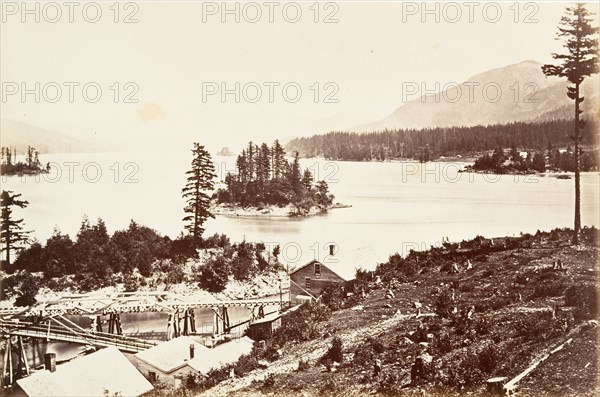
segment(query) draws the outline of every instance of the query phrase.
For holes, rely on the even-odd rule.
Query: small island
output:
[[[502,147],[497,147],[492,154],[487,153],[476,159],[473,165],[466,166],[464,171],[469,172],[503,174],[524,174],[545,173],[546,171],[557,172],[574,172],[576,168],[575,155],[570,145],[565,150],[554,149],[550,145],[546,152],[542,151],[520,151],[513,145],[507,155]],[[594,150],[585,152],[580,149],[580,170],[584,172],[599,170],[599,162],[597,154]],[[571,179],[564,175],[559,175],[559,179]]]
[[[214,193],[211,207],[211,213],[230,216],[267,217],[289,217],[317,215],[333,208],[340,208],[347,207],[339,203],[334,203],[334,195],[329,192],[328,184],[323,180],[315,182],[312,174],[309,169],[301,170],[298,152],[294,152],[293,159],[290,163],[286,157],[286,152],[276,139],[270,148],[265,142],[259,146],[249,142],[247,147],[236,159],[236,174],[228,173],[225,179],[226,188],[220,189]]]
[[[1,148],[1,152],[0,175],[12,176],[13,175],[36,175],[42,173],[48,173],[50,170],[50,165],[48,162],[45,167],[41,165],[39,158],[39,153],[33,146],[28,146],[26,155],[25,162],[17,161],[17,152],[16,148],[4,147]]]

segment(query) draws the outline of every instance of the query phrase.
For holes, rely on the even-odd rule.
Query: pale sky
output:
[[[555,40],[556,27],[567,3],[475,3],[474,7],[458,1],[458,8],[438,2],[439,23],[435,21],[436,14],[423,14],[422,3],[354,2],[320,3],[317,24],[314,3],[297,3],[302,12],[298,22],[292,23],[298,7],[276,2],[272,9],[274,22],[269,22],[269,6],[258,2],[262,17],[255,24],[256,9],[238,2],[240,23],[235,22],[235,14],[223,15],[222,3],[170,2],[138,2],[121,5],[117,16],[112,2],[102,3],[102,15],[97,23],[87,22],[97,16],[91,5],[84,14],[82,2],[73,12],[73,23],[69,23],[69,9],[59,2],[61,17],[54,23],[58,11],[49,7],[26,15],[21,3],[3,2],[0,47],[0,75],[3,85],[1,117],[63,132],[81,138],[95,137],[107,142],[124,142],[141,150],[170,149],[188,149],[192,141],[199,141],[215,151],[227,145],[236,151],[248,140],[271,142],[277,136],[285,143],[291,137],[324,132],[333,128],[348,128],[385,117],[402,104],[402,82],[423,82],[432,87],[436,83],[461,82],[480,72],[530,59],[549,63],[551,52],[561,51],[560,43]],[[223,104],[219,94],[203,98],[203,85],[220,88],[221,82],[234,91],[236,82],[247,89],[236,104],[232,93]],[[88,92],[90,99],[95,96],[94,84],[103,90],[97,103],[87,103],[80,88],[87,83],[93,83]],[[31,93],[23,101],[21,95],[22,82],[35,91],[35,83],[40,82],[40,104]],[[288,99],[294,99],[296,86],[301,88],[302,95],[296,104],[287,102],[280,87],[289,82]],[[139,103],[124,103],[124,96],[136,87],[140,88],[133,96]],[[340,90],[332,96],[338,103],[323,103],[324,96],[333,92],[337,86]],[[73,89],[73,103],[69,102],[68,82],[79,83]],[[257,85],[263,95],[257,103],[251,103]],[[122,23],[131,12],[138,23]],[[330,12],[338,23],[322,23]],[[269,83],[273,83],[273,102],[269,103]],[[590,2],[589,7],[597,13],[599,4]],[[61,86],[61,97],[56,101],[56,86]],[[448,20],[457,18],[457,8],[462,13],[457,23]],[[500,4],[502,14],[497,18],[496,4]],[[15,86],[20,90],[14,95],[7,95]],[[114,103],[114,93],[119,91],[119,103]],[[316,90],[320,94],[318,103],[313,103]]]

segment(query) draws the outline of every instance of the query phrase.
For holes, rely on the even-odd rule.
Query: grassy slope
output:
[[[474,256],[473,269],[452,273],[441,271],[440,266],[431,266],[426,272],[392,284],[396,298],[385,299],[386,288],[371,283],[372,288],[361,302],[363,310],[348,308],[334,312],[331,318],[319,325],[321,337],[310,341],[284,345],[282,357],[263,369],[254,370],[244,377],[228,380],[207,391],[205,395],[297,394],[318,395],[409,394],[421,395],[421,390],[440,395],[457,394],[469,391],[479,394],[485,392],[485,380],[495,376],[514,377],[547,352],[573,336],[574,342],[543,362],[518,385],[523,395],[595,395],[597,364],[595,345],[598,327],[587,325],[587,318],[572,307],[564,306],[564,294],[569,286],[595,286],[598,252],[597,243],[573,247],[569,245],[567,232],[561,232],[553,236],[542,234],[519,240],[518,247]],[[457,305],[460,311],[475,305],[475,311],[470,320],[456,320],[463,317],[451,315],[444,319],[434,314],[436,302],[441,302],[448,285],[458,282],[455,300],[449,307]],[[343,340],[345,360],[334,372],[326,371],[317,361],[329,347],[335,335]],[[415,357],[426,350],[434,357],[431,375],[417,385],[410,385],[410,373]],[[418,326],[422,329],[421,335],[432,334],[427,347],[419,346]],[[550,269],[554,259],[563,259],[566,269],[562,271]],[[382,373],[376,377],[372,375],[374,358],[382,362]],[[301,372],[297,370],[299,360],[309,361],[309,367]],[[416,318],[415,301],[422,303],[421,316]],[[561,306],[554,319],[550,310],[557,305]],[[375,338],[367,343],[366,337]]]

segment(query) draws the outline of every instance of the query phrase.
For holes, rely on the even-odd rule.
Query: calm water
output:
[[[572,225],[573,180],[560,180],[550,176],[499,176],[457,173],[462,164],[442,163],[378,163],[334,162],[310,159],[302,161],[302,166],[311,168],[318,179],[326,179],[337,200],[353,207],[333,210],[326,214],[305,219],[272,218],[268,219],[217,217],[206,222],[206,234],[225,233],[234,241],[246,240],[282,246],[282,259],[291,266],[300,265],[316,257],[324,258],[329,243],[335,243],[342,253],[368,246],[373,254],[361,265],[370,269],[393,252],[406,252],[410,249],[425,249],[447,237],[453,242],[478,235],[493,236],[511,235]],[[43,161],[54,162],[54,170],[48,175],[37,177],[12,177],[3,179],[3,187],[22,194],[30,203],[29,208],[14,211],[25,220],[27,229],[34,230],[33,236],[44,242],[56,226],[74,238],[85,213],[92,220],[102,216],[110,232],[127,227],[131,218],[174,238],[182,231],[183,202],[180,193],[191,156],[187,153],[133,154],[45,155]],[[598,226],[599,179],[596,173],[582,175],[582,224]],[[154,332],[159,340],[166,329],[166,314],[147,313],[123,316],[125,332],[131,334]],[[76,354],[82,348],[68,344],[51,343],[42,345],[35,354],[30,350],[30,360],[36,364],[45,351],[57,351],[59,360]],[[216,157],[219,179],[233,169],[234,157]],[[231,313],[233,323],[248,318],[245,308]],[[209,312],[197,312],[198,323],[212,323],[212,318]],[[85,326],[89,320],[80,318],[75,320]]]
[[[441,241],[443,236],[455,241],[480,235],[493,236],[510,235],[572,225],[573,209],[573,180],[560,180],[550,176],[500,176],[458,173],[459,163],[376,163],[338,162],[311,159],[302,161],[303,167],[309,167],[318,178],[327,180],[337,200],[353,207],[333,210],[326,214],[306,219],[271,218],[267,219],[217,217],[206,222],[206,234],[225,233],[233,240],[263,241],[268,245],[280,244],[283,248],[282,259],[293,267],[316,257],[325,257],[329,242],[336,243],[341,253],[364,247],[370,247],[374,257],[365,267],[372,267],[376,262],[385,260],[390,253],[405,252],[412,248],[426,248]],[[180,195],[190,158],[189,152],[178,153],[126,154],[46,155],[41,160],[55,162],[54,170],[50,174],[39,177],[11,177],[5,179],[4,187],[20,193],[31,203],[27,209],[15,211],[25,219],[27,229],[33,229],[35,237],[44,242],[56,226],[74,238],[84,213],[92,220],[102,216],[110,232],[125,227],[133,219],[174,238],[182,231],[183,202]],[[582,224],[598,226],[599,179],[598,173],[582,175]],[[233,166],[235,157],[215,157],[220,180]]]

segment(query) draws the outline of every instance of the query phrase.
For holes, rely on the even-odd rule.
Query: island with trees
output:
[[[28,146],[25,161],[17,161],[17,152],[16,148],[4,147],[1,148],[0,175],[5,175],[9,176],[14,175],[34,175],[42,173],[46,173],[50,171],[50,164],[48,163],[43,167],[39,158],[39,152],[33,146]]]
[[[466,166],[464,171],[471,171],[481,173],[508,174],[528,174],[550,172],[574,172],[576,169],[576,161],[574,151],[570,145],[564,150],[554,149],[550,144],[546,151],[520,151],[513,145],[508,152],[504,149],[500,147],[495,148],[492,153],[486,153],[476,159],[473,165]],[[586,172],[599,170],[599,164],[598,153],[592,150],[584,152],[580,147],[579,152],[579,166],[580,170]]]
[[[213,196],[213,205],[211,209],[216,214],[239,216],[306,216],[320,214],[332,208],[339,208],[344,206],[334,202],[334,195],[329,192],[328,184],[323,180],[315,182],[313,175],[309,169],[302,170],[299,161],[299,152],[294,152],[292,160],[288,161],[285,151],[277,139],[270,148],[265,142],[259,146],[249,142],[247,146],[237,158],[236,163],[236,173],[228,173],[225,179],[226,188],[217,190]]]
[[[214,166],[210,155],[202,145],[195,143],[192,149],[193,156],[182,193],[185,202],[183,222],[186,232],[173,239],[132,220],[127,228],[110,234],[102,218],[93,223],[84,215],[79,231],[73,239],[56,228],[51,236],[44,243],[30,238],[30,231],[24,230],[24,220],[15,218],[13,209],[27,207],[30,203],[11,191],[2,191],[1,209],[2,223],[0,245],[5,259],[1,261],[1,300],[17,306],[29,306],[36,303],[37,298],[50,294],[94,291],[103,288],[131,292],[139,290],[178,290],[201,296],[208,294],[226,299],[237,299],[274,294],[279,291],[281,278],[286,274],[279,260],[280,246],[267,248],[263,243],[233,242],[224,234],[203,237],[205,220],[213,216],[210,210],[210,194],[213,190]]]

